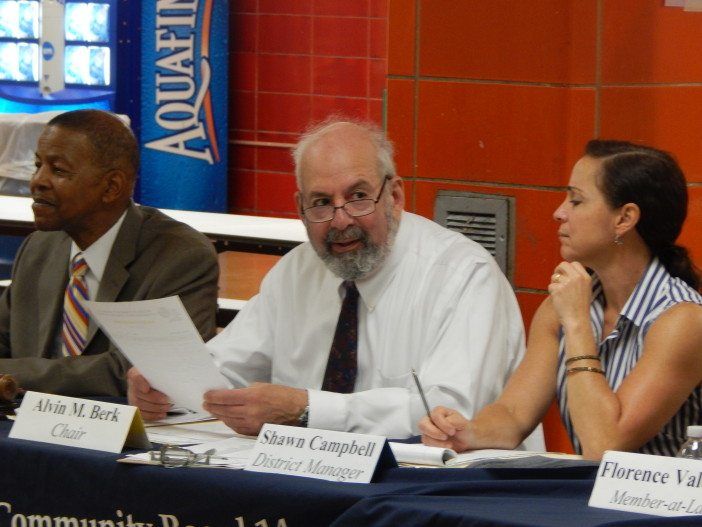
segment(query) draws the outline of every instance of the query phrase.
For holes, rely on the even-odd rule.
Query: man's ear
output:
[[[110,204],[120,200],[127,196],[131,195],[132,184],[131,179],[123,170],[116,168],[109,170],[103,177],[106,183],[105,189],[103,193],[103,201]]]
[[[621,237],[630,231],[635,228],[640,218],[641,211],[638,205],[634,203],[626,203],[620,208],[615,229],[617,236]]]
[[[404,187],[404,183],[402,179],[398,176],[394,176],[391,181],[392,189],[391,189],[394,207],[404,209],[405,201]]]

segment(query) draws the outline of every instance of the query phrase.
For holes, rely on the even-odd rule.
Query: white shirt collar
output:
[[[100,283],[113,245],[128,210],[126,210],[108,231],[104,233],[101,237],[88,247],[82,251],[83,256],[87,263],[89,268],[89,272],[93,274],[98,284]],[[81,251],[75,242],[76,241],[72,241],[69,261],[69,265],[75,255]]]

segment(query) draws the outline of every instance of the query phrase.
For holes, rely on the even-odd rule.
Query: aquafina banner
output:
[[[141,83],[141,161],[140,201],[145,204],[166,208],[212,211],[226,211],[227,151],[227,119],[228,13],[227,0],[144,0],[142,4]]]

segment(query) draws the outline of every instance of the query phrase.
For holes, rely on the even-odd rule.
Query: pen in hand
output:
[[[417,374],[414,368],[412,368],[411,373],[422,401],[428,418],[433,424],[433,420],[431,419],[430,410],[428,403],[426,399],[424,391],[420,382]]]

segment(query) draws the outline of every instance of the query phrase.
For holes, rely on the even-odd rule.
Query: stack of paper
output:
[[[221,421],[209,419],[210,420],[187,423],[161,425],[155,426],[153,425],[147,426],[146,430],[149,440],[153,443],[175,445],[181,446],[212,442],[230,438],[236,434]]]
[[[195,412],[202,412],[203,395],[207,390],[231,388],[230,382],[219,372],[179,297],[175,297],[129,302],[85,302],[92,317],[109,338],[149,382],[152,387],[168,395],[173,403]],[[247,384],[241,379],[235,379],[242,385]]]
[[[452,467],[456,468],[467,467],[473,464],[487,460],[501,460],[523,458],[535,456],[542,456],[563,459],[581,459],[581,456],[574,456],[562,454],[528,451],[495,449],[484,449],[470,451],[458,454],[454,450],[428,446],[421,444],[410,444],[390,442],[391,448],[398,463],[407,466],[417,466]]]
[[[193,467],[242,469],[246,466],[256,441],[256,437],[236,435],[232,436],[232,431],[228,429],[230,437],[189,446],[187,449],[196,454],[214,450],[214,454],[209,459],[209,464],[195,464]],[[133,454],[118,460],[123,463],[140,464],[159,465],[160,461],[152,459],[150,451],[145,453]]]

